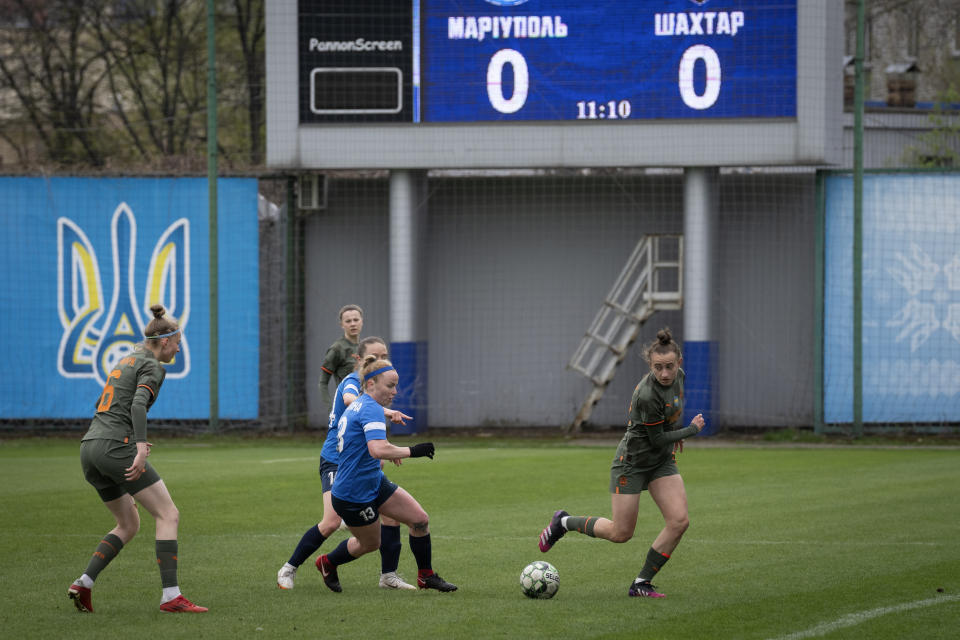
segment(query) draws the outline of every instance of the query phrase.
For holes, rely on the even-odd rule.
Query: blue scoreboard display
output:
[[[833,0],[273,0],[265,5],[267,28],[267,161],[270,166],[324,168],[440,169],[447,168],[552,167],[819,165],[843,162],[843,3]]]
[[[422,0],[421,43],[421,121],[430,122],[601,120],[608,121],[667,118],[793,118],[797,112],[797,8],[795,0],[593,0]]]

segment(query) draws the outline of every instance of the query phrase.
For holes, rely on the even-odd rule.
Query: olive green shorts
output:
[[[641,470],[626,462],[616,458],[611,466],[610,483],[610,492],[616,494],[638,494],[647,489],[650,483],[660,478],[679,474],[679,470],[672,456],[667,461],[652,469]]]
[[[106,439],[97,439],[81,441],[81,465],[85,478],[98,492],[102,500],[106,502],[117,499],[128,493],[133,495],[157,482],[161,479],[159,475],[147,461],[145,465],[145,470],[138,479],[128,482],[125,477],[126,471],[132,464],[137,452],[135,443],[127,443]]]

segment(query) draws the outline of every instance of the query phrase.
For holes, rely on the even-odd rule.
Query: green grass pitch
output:
[[[204,616],[159,613],[159,575],[155,566],[152,517],[142,511],[142,531],[100,576],[93,593],[94,615],[79,615],[66,596],[67,585],[80,574],[100,537],[112,527],[112,520],[80,473],[76,440],[0,440],[0,594],[0,627],[7,638],[654,638],[725,638],[799,640],[803,638],[956,638],[960,627],[960,452],[953,449],[710,447],[691,442],[679,459],[688,494],[692,526],[655,584],[669,597],[659,600],[628,599],[626,592],[661,524],[659,512],[644,494],[635,538],[622,546],[570,533],[545,556],[537,548],[537,535],[557,507],[580,515],[609,515],[608,468],[614,445],[579,445],[560,441],[447,440],[434,434],[439,449],[435,460],[417,459],[387,471],[390,478],[410,491],[430,514],[435,569],[460,587],[457,593],[387,592],[378,588],[379,556],[373,553],[340,569],[343,594],[328,592],[310,560],[300,569],[294,591],[277,590],[274,577],[305,529],[320,518],[319,440],[159,440],[151,457],[180,509],[180,584],[186,596],[211,609]],[[542,557],[557,566],[562,586],[553,600],[531,600],[520,594],[519,573],[526,564]],[[415,565],[404,534],[400,573],[414,580]],[[339,532],[322,547],[329,552],[343,537]]]

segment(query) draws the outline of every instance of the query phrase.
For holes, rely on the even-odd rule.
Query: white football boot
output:
[[[294,582],[297,569],[296,567],[292,567],[289,563],[285,563],[277,573],[277,586],[282,589],[289,590],[294,588]]]
[[[394,572],[380,574],[379,585],[380,588],[388,589],[409,590],[416,590],[416,587],[406,582],[395,572]]]

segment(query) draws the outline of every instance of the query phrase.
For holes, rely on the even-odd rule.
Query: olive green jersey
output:
[[[336,384],[338,384],[348,375],[354,371],[356,360],[353,356],[357,355],[358,347],[358,343],[352,342],[345,337],[341,337],[332,344],[328,349],[324,357],[322,368],[323,372],[334,378]]]
[[[96,413],[88,430],[81,440],[105,439],[125,442],[134,441],[134,424],[131,411],[135,402],[144,404],[147,411],[156,399],[165,376],[166,372],[153,353],[146,349],[138,350],[121,359],[107,377],[107,382],[97,402]],[[139,391],[140,398],[136,399]]]
[[[328,349],[324,357],[318,384],[325,409],[329,411],[332,407],[332,400],[329,388],[329,380],[333,376],[335,386],[340,384],[345,377],[354,371],[356,360],[353,356],[358,352],[358,343],[353,343],[344,336],[335,341]]]
[[[695,435],[699,431],[693,426],[680,428],[683,411],[683,386],[685,374],[680,368],[673,383],[668,388],[660,384],[652,373],[647,373],[637,385],[631,399],[627,429],[618,447],[617,456],[639,469],[652,469],[672,459],[674,443],[684,438]]]

